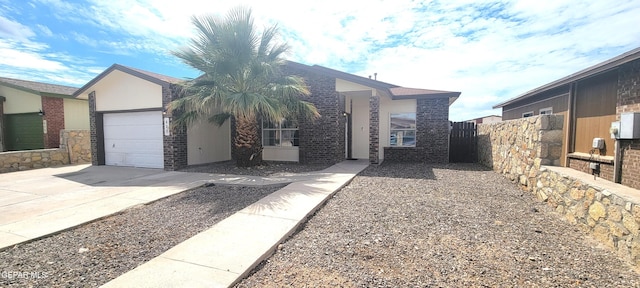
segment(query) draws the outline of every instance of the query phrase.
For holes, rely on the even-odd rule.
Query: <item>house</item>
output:
[[[73,87],[0,77],[0,151],[11,151],[50,148],[57,148],[60,144],[60,131],[64,129],[89,129],[89,114],[87,101],[75,99],[72,95],[78,88]]]
[[[640,141],[636,139],[613,139],[610,132],[613,122],[620,121],[622,116],[630,112],[640,112],[640,47],[598,64],[534,89],[493,107],[502,109],[503,120],[507,120],[544,114],[559,114],[564,116],[564,129],[561,165],[591,174],[595,173],[606,179],[635,188],[640,190]],[[595,141],[603,143],[601,149],[593,148],[595,137],[600,139]]]
[[[260,123],[263,142],[263,159],[269,161],[290,161],[306,163],[329,163],[341,161],[347,158],[368,159],[373,163],[379,163],[384,160],[395,161],[409,161],[448,162],[448,107],[459,97],[460,92],[407,88],[319,66],[310,66],[288,61],[285,66],[286,73],[303,76],[311,92],[309,101],[315,104],[322,116],[317,121],[309,121],[272,123],[264,122]],[[93,161],[93,165],[114,165],[159,168],[174,170],[185,166],[220,161],[230,160],[234,130],[230,121],[219,127],[205,121],[177,129],[170,129],[171,117],[166,108],[175,97],[179,79],[120,65],[116,63],[75,92],[74,97],[89,100]]]
[[[489,124],[498,122],[502,121],[502,117],[497,115],[488,115],[490,116],[486,116],[464,121],[462,122],[468,122],[476,124]]]

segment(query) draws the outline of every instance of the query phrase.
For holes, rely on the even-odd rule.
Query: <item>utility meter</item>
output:
[[[605,143],[603,138],[595,138],[593,139],[592,148],[597,149],[603,149]]]

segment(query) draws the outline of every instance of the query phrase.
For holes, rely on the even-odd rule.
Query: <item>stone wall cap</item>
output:
[[[603,163],[610,164],[614,164],[615,160],[613,156],[605,156],[594,154],[593,157],[589,153],[577,152],[574,152],[567,155],[569,158],[576,159],[585,160],[593,162]]]
[[[542,166],[540,170],[545,169],[545,171],[552,171],[562,175],[579,181],[601,192],[606,196],[610,195],[615,195],[627,201],[640,205],[640,190],[609,181],[602,178],[598,178],[594,179],[592,175],[566,167]]]

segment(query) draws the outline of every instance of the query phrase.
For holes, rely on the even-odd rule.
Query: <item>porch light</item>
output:
[[[44,116],[45,114],[46,113],[42,110],[39,110],[38,115],[40,116]]]

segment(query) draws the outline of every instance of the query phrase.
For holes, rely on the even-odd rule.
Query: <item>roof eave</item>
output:
[[[520,101],[540,93],[575,82],[610,71],[619,67],[619,66],[635,60],[640,59],[640,47],[639,47],[610,59],[574,73],[562,78],[539,87],[531,90],[513,98],[493,106],[493,109],[501,108],[503,107]]]
[[[449,105],[453,104],[459,97],[461,94],[461,92],[447,92],[445,93],[424,94],[408,95],[394,95],[390,93],[392,100],[418,99],[429,99],[448,98],[449,100]]]
[[[172,84],[168,82],[148,75],[118,64],[114,64],[108,68],[77,90],[72,96],[76,98],[87,91],[90,88],[109,74],[115,70],[118,70],[136,77],[155,83],[162,86]]]

